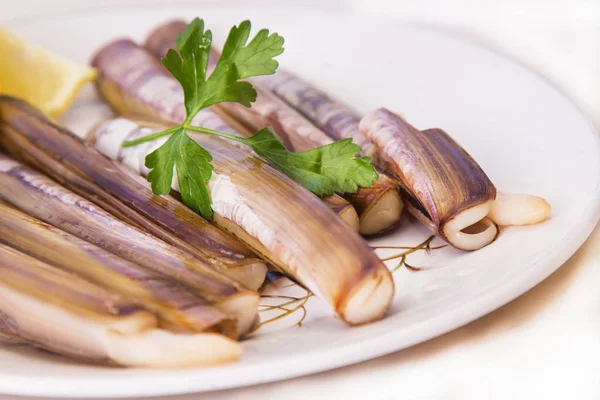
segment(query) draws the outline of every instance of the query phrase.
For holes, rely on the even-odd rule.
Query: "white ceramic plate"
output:
[[[422,250],[407,257],[412,266],[439,268],[417,272],[401,269],[395,273],[398,292],[388,317],[379,322],[359,328],[347,328],[316,299],[309,300],[306,319],[301,328],[292,326],[301,314],[297,313],[259,332],[255,337],[244,342],[245,353],[239,362],[214,368],[163,371],[123,369],[86,365],[24,347],[0,348],[0,392],[27,395],[90,397],[165,395],[237,387],[313,373],[369,359],[407,347],[442,334],[474,320],[521,295],[552,273],[577,250],[599,219],[599,139],[589,123],[569,100],[537,75],[484,48],[424,27],[362,17],[301,11],[297,9],[251,8],[218,8],[199,6],[100,12],[51,17],[10,23],[10,28],[39,43],[76,60],[87,63],[93,51],[110,39],[128,35],[140,41],[153,26],[169,17],[203,17],[220,43],[231,25],[249,17],[255,26],[276,30],[286,38],[286,51],[281,58],[282,66],[295,71],[363,111],[382,105],[402,113],[419,128],[443,127],[476,158],[501,191],[529,192],[544,196],[553,205],[552,219],[538,226],[504,229],[496,243],[472,254],[444,248],[427,255]],[[406,222],[394,232],[373,242],[390,245],[417,245],[429,236],[417,223]]]

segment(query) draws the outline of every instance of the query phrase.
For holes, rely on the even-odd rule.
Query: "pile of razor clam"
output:
[[[188,24],[175,20],[153,30],[143,46],[126,39],[109,43],[97,52],[91,64],[98,70],[97,90],[115,114],[95,126],[91,132],[70,133],[21,100],[0,95],[0,338],[19,341],[74,358],[131,367],[183,367],[221,363],[238,359],[242,350],[238,340],[252,333],[258,322],[259,293],[269,266],[290,277],[329,305],[340,320],[353,327],[383,318],[394,296],[394,282],[389,271],[363,237],[394,228],[405,210],[451,246],[470,252],[491,244],[499,234],[498,226],[535,224],[546,219],[551,211],[547,202],[536,196],[500,194],[480,166],[442,129],[419,131],[399,116],[382,107],[363,116],[288,71],[250,79],[259,96],[250,109],[237,103],[222,103],[196,114],[196,125],[245,137],[270,125],[290,151],[304,151],[348,137],[362,147],[363,155],[372,157],[380,175],[371,187],[360,188],[356,193],[319,198],[246,149],[215,136],[189,133],[213,158],[214,171],[209,186],[214,217],[208,222],[181,202],[176,179],[171,196],[155,196],[145,178],[149,172],[144,157],[164,143],[166,138],[126,148],[121,143],[182,123],[186,116],[183,89],[159,62]]]

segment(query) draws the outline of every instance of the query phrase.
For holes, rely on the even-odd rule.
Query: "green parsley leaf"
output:
[[[347,138],[310,151],[319,151],[321,155],[321,173],[331,179],[333,183],[334,191],[341,193],[356,193],[359,186],[364,187],[369,187],[380,177],[375,168],[371,165],[372,161],[372,157],[356,157],[362,151],[361,147],[353,143],[351,138]]]
[[[247,44],[251,28],[251,21],[244,21],[239,25],[232,28],[225,43],[221,56],[215,67],[214,71],[203,86],[202,91],[201,107],[205,108],[221,102],[236,102],[248,107],[256,100],[257,93],[250,83],[239,80],[254,76],[273,74],[279,65],[273,58],[280,54],[284,51],[283,47],[284,39],[276,33],[270,34],[267,29],[260,30],[254,38]]]
[[[184,93],[186,110],[188,117],[192,117],[202,108],[203,90],[203,85],[205,84],[208,59],[212,42],[212,35],[210,30],[204,31],[204,24],[203,20],[196,18],[187,26],[186,31],[177,38],[177,45],[179,53],[172,49],[170,49],[162,60],[163,66],[181,83]]]
[[[196,18],[188,25],[186,30],[177,39],[177,46],[179,53],[171,48],[161,62],[183,87],[187,114],[187,122],[191,121],[194,115],[202,109],[221,102],[237,102],[249,107],[251,103],[255,101],[257,95],[251,84],[240,80],[253,76],[273,74],[278,66],[278,62],[272,59],[283,52],[284,39],[276,33],[270,34],[267,29],[260,30],[254,38],[248,43],[251,27],[250,21],[244,21],[238,26],[234,26],[231,30],[224,46],[223,52],[211,76],[206,80],[206,75],[212,39],[212,34],[210,30],[204,31],[204,23],[202,19]]]
[[[335,192],[346,193],[355,193],[359,186],[368,187],[378,178],[378,173],[372,165],[369,157],[356,157],[361,150],[360,146],[352,143],[351,139],[346,139],[313,149],[308,151],[295,153],[287,150],[275,132],[270,128],[265,128],[249,138],[242,140],[245,144],[249,145],[255,152],[291,178],[319,196],[330,195]]]
[[[247,20],[241,23],[238,27],[234,26],[231,30],[223,49],[222,55],[218,64],[231,64],[235,65],[239,79],[242,79],[254,76],[274,74],[280,63],[273,59],[284,51],[283,47],[284,39],[276,33],[270,35],[268,29],[263,29],[259,31],[249,44],[246,44],[248,40],[251,28],[251,22]]]
[[[213,167],[210,163],[212,157],[207,151],[187,136],[185,128],[179,127],[162,146],[146,156],[145,164],[151,171],[146,178],[152,185],[152,191],[156,194],[170,194],[173,178],[174,168],[177,172],[178,182],[182,199],[186,205],[207,219],[212,217],[210,196],[206,183],[212,175]]]

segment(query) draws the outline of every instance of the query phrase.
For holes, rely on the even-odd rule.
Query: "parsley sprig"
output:
[[[147,178],[154,194],[166,194],[170,192],[175,169],[182,198],[184,203],[207,219],[212,217],[210,194],[206,183],[212,175],[211,155],[187,135],[187,130],[219,136],[245,144],[261,157],[294,180],[319,196],[341,193],[355,193],[359,186],[368,187],[379,177],[369,157],[357,157],[362,148],[346,139],[308,151],[295,153],[287,150],[275,132],[270,128],[265,128],[247,138],[191,125],[194,116],[203,109],[222,102],[237,102],[249,108],[256,99],[257,93],[250,83],[242,79],[275,73],[279,63],[273,58],[283,53],[284,38],[263,28],[249,41],[251,26],[250,21],[244,21],[230,30],[221,55],[212,73],[207,77],[212,36],[211,30],[204,30],[204,21],[196,17],[177,39],[177,51],[170,49],[162,60],[164,66],[180,83],[184,91],[186,118],[181,125],[136,140],[123,143],[124,148],[171,135],[165,143],[146,157],[145,164],[151,170]]]

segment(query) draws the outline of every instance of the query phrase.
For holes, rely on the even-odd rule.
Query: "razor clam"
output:
[[[218,104],[214,109],[236,130],[248,136],[267,126],[272,127],[279,135],[289,150],[301,152],[332,143],[332,139],[292,108],[255,80],[253,85],[258,95],[251,108],[232,102]],[[357,193],[344,195],[357,212],[352,221],[347,221],[350,225],[357,224],[361,234],[368,235],[381,232],[391,227],[400,219],[403,203],[397,191],[397,185],[382,173],[380,177],[368,188],[359,188]],[[185,30],[187,24],[179,19],[160,26],[147,37],[145,46],[158,57],[163,57],[170,48],[176,48],[175,38]],[[325,197],[323,200],[333,209],[342,201],[338,195]],[[212,49],[210,60],[214,63],[221,56]]]
[[[278,70],[276,74],[262,77],[260,81],[265,87],[287,103],[310,121],[328,136],[335,140],[350,138],[363,149],[362,154],[377,159],[377,152],[373,144],[359,129],[360,116],[356,111],[338,100],[332,98],[324,92],[301,79],[297,76],[285,70]]]
[[[74,272],[97,284],[115,291],[139,303],[146,308],[158,314],[165,323],[179,330],[203,331],[215,329],[232,336],[236,337],[235,320],[210,304],[208,300],[221,294],[217,285],[213,288],[207,285],[202,292],[192,289],[177,281],[124,260],[102,249],[25,214],[0,201],[0,242],[61,268]]]
[[[5,156],[0,153],[0,199],[34,217],[106,250],[124,259],[183,283],[204,295],[215,307],[236,319],[237,337],[251,330],[257,318],[258,294],[242,287],[234,281],[215,271],[211,266],[164,242],[138,229],[128,225],[91,203],[64,188],[49,178]]]
[[[169,49],[177,50],[177,37],[185,31],[188,25],[188,23],[183,20],[176,19],[159,25],[148,34],[142,46],[156,57],[161,58],[165,57]],[[220,53],[211,46],[207,69],[208,73],[212,71],[216,65],[217,61],[220,57]]]
[[[19,100],[5,96],[0,96],[0,144],[18,158],[49,175],[71,190],[106,209],[129,222],[133,220],[144,229],[170,244],[181,248],[210,263],[213,267],[253,289],[260,287],[266,274],[266,264],[260,260],[244,245],[212,225],[170,196],[154,196],[147,182],[142,178],[120,167],[72,134],[48,121],[41,113]]]
[[[47,302],[74,312],[83,311],[100,314],[104,314],[108,317],[120,315],[120,316],[133,314],[141,310],[140,306],[122,296],[96,285],[74,273],[66,271],[41,261],[5,244],[0,243],[0,281],[22,292],[33,295]]]
[[[166,55],[169,49],[177,49],[176,38],[186,30],[188,24],[185,20],[176,19],[165,23],[161,24],[155,28],[149,33],[144,42],[144,47],[157,56],[162,58]],[[214,64],[215,58],[212,53],[209,59]]]
[[[334,194],[335,195],[326,196],[321,199],[326,205],[329,208],[336,214],[353,230],[358,232],[360,227],[359,217],[355,208],[346,200],[342,197]]]
[[[400,181],[409,198],[407,204],[412,213],[424,224],[454,247],[465,250],[475,250],[483,247],[494,241],[498,233],[498,227],[486,216],[491,209],[493,201],[496,197],[496,189],[485,173],[469,154],[446,133],[438,128],[422,132],[413,127],[400,117],[384,108],[380,108],[367,114],[361,121],[360,129],[375,145],[382,159]]]
[[[259,87],[254,86],[258,94],[256,101],[250,109],[238,103],[222,103],[212,108],[227,124],[246,137],[250,136],[266,126],[270,126],[276,131],[286,147],[293,151],[303,151],[318,147],[319,139],[311,139],[312,134],[317,136],[322,135],[322,144],[328,144],[332,141],[302,118],[272,95],[267,92],[261,92]],[[323,202],[341,217],[349,225],[364,234],[362,227],[362,216],[359,218],[354,205],[350,203],[338,194],[322,197]],[[296,135],[296,129],[302,133]],[[263,111],[267,115],[260,115]],[[394,190],[395,196],[399,194]]]
[[[331,139],[275,96],[258,85],[253,84],[258,93],[257,100],[250,109],[236,103],[223,103],[214,107],[225,120],[239,132],[249,136],[266,126],[271,126],[279,135],[288,149],[299,152],[308,150],[332,143]],[[344,198],[354,207],[358,220],[359,232],[364,235],[369,235],[379,233],[391,227],[400,219],[403,207],[403,203],[397,190],[397,185],[385,175],[381,173],[379,177],[370,187],[360,187],[356,193],[344,194]],[[336,201],[340,203],[340,196],[334,195],[322,199],[332,208]]]
[[[211,333],[189,334],[175,334],[158,329],[156,317],[133,302],[81,278],[77,275],[60,270],[7,246],[0,244],[0,335],[31,344],[49,351],[89,361],[136,367],[181,367],[219,363],[233,360],[239,357],[241,350],[240,345],[225,337]]]
[[[386,310],[393,295],[394,287],[391,276],[388,271],[362,238],[341,221],[314,195],[259,159],[254,157],[250,151],[236,147],[217,137],[190,133],[191,137],[211,153],[214,167],[213,176],[208,183],[212,199],[215,223],[245,242],[279,269],[301,283],[331,305],[344,321],[350,324],[360,324],[380,318]],[[137,126],[133,129],[120,129],[128,123],[122,118],[100,124],[96,133],[97,144],[101,150],[104,143],[121,143],[125,138],[134,139],[162,129]],[[149,172],[143,165],[144,156],[164,143],[168,138],[163,138],[134,147],[120,149],[118,157],[129,166],[142,175]],[[202,126],[214,128],[208,120],[202,121]]]

